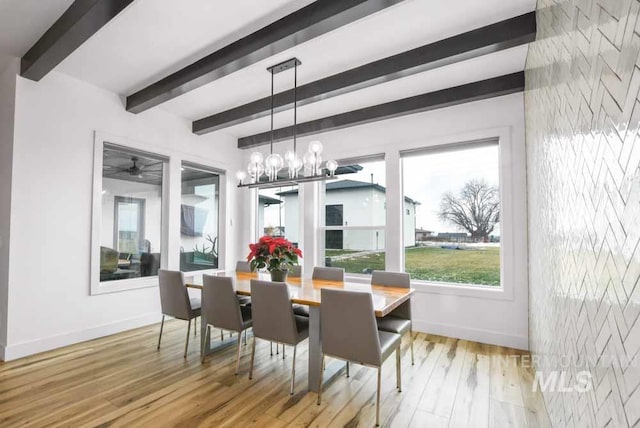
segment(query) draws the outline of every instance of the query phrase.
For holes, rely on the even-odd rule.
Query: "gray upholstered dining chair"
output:
[[[376,425],[379,426],[379,416],[381,381],[381,367],[384,361],[395,351],[396,355],[396,387],[401,393],[401,370],[400,353],[401,335],[378,330],[374,310],[372,297],[370,293],[322,288],[321,293],[320,318],[321,331],[322,359],[324,365],[324,357],[328,356],[363,365],[377,368]],[[317,405],[321,405],[322,385],[323,381],[321,373],[319,384]]]
[[[233,279],[229,277],[219,276],[203,275],[203,287],[202,310],[207,323],[207,329],[205,341],[210,340],[210,326],[238,333],[237,346],[237,357],[235,375],[239,372],[242,333],[252,326],[252,312],[250,306],[243,306],[239,304],[233,283]],[[203,353],[202,362],[204,363],[205,357]]]
[[[290,393],[294,393],[295,377],[295,365],[297,345],[308,337],[309,331],[309,318],[294,315],[289,291],[286,283],[255,280],[251,279],[251,284],[253,327],[254,338],[252,343],[249,379],[252,379],[256,342],[258,338],[294,347],[293,356]]]
[[[407,300],[385,317],[377,318],[378,330],[386,331],[402,335],[409,333],[410,339],[411,361],[414,365],[414,356],[412,326],[411,301]],[[376,285],[403,288],[410,288],[410,275],[407,273],[380,271],[372,271],[371,285]]]
[[[302,275],[302,266],[300,265],[294,265],[288,274],[289,277],[298,278],[300,278]]]
[[[312,279],[317,280],[321,280],[338,281],[343,282],[344,280],[345,271],[344,268],[328,267],[314,267]]]
[[[251,263],[244,261],[237,261],[235,273],[250,273],[254,272],[251,267]],[[238,301],[242,305],[249,305],[251,302],[251,298],[248,296],[237,296]]]
[[[250,273],[254,271],[251,268],[251,264],[250,262],[242,261],[237,261],[236,266],[235,272],[237,273],[239,272]]]
[[[317,280],[322,280],[337,281],[344,282],[344,276],[345,272],[344,268],[326,267],[314,267],[312,275],[312,279]],[[295,304],[294,307],[294,313],[297,315],[309,317],[309,310],[307,306]]]
[[[302,316],[309,317],[309,311],[307,306],[298,304],[293,304],[294,314]],[[296,278],[301,278],[302,274],[302,268],[300,265],[296,265],[289,271],[289,277]]]
[[[183,273],[179,271],[158,270],[160,295],[162,314],[162,319],[157,349],[161,349],[160,348],[165,316],[170,316],[174,318],[188,321],[187,335],[184,354],[185,359],[187,354],[191,324],[191,320],[199,316],[201,312],[201,302],[199,298],[189,296],[185,283]],[[197,330],[194,320],[194,329]]]

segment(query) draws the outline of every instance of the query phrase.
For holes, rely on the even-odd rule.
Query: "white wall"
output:
[[[8,289],[9,269],[10,217],[11,205],[12,164],[14,129],[14,118],[16,75],[18,64],[17,58],[12,64],[0,72],[0,359],[4,358],[4,346],[6,346]],[[0,64],[3,68],[7,64]]]
[[[154,322],[159,319],[159,295],[156,287],[89,296],[94,131],[125,137],[129,141],[143,142],[146,147],[156,147],[169,154],[173,165],[171,187],[180,192],[180,161],[186,161],[205,164],[229,171],[232,177],[240,164],[235,140],[223,134],[201,137],[191,134],[189,122],[166,113],[160,108],[137,115],[126,112],[118,96],[54,71],[38,83],[18,78],[15,129],[11,215],[11,257],[9,269],[9,312],[6,353],[5,358],[10,359]],[[227,207],[222,220],[229,239],[225,240],[226,267],[230,268],[238,253],[235,236],[236,225],[231,223],[240,205],[237,201],[234,179],[226,181]],[[170,268],[178,268],[180,240],[178,232],[169,242]],[[172,230],[179,230],[179,207],[171,207],[169,220]]]
[[[413,300],[415,330],[524,349],[528,349],[528,308],[526,212],[526,175],[523,95],[520,93],[393,119],[312,136],[324,144],[323,158],[337,159],[384,153],[386,162],[387,211],[386,232],[387,249],[386,260],[388,270],[402,270],[404,253],[402,240],[404,224],[402,193],[402,175],[399,151],[499,136],[501,143],[501,187],[503,203],[510,202],[503,215],[503,227],[507,230],[507,222],[514,233],[509,237],[503,232],[503,252],[502,274],[505,279],[504,288],[499,290],[460,286],[445,286],[427,283],[415,283],[416,294]],[[322,240],[316,228],[316,234],[306,233],[302,248],[304,254],[315,254]]]

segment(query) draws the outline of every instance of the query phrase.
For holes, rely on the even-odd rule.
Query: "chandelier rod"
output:
[[[297,108],[297,68],[298,64],[296,60],[294,63],[294,114],[293,137],[293,151],[294,155],[296,154],[297,146]]]
[[[271,87],[270,110],[270,154],[273,154],[274,131],[274,74],[275,73],[271,72]]]

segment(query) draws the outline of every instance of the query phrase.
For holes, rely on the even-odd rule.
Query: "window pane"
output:
[[[162,183],[164,162],[160,159],[133,153],[125,150],[105,147],[103,154],[102,207],[100,262],[100,282],[140,277],[155,276],[160,266],[162,214]]]
[[[414,279],[454,283],[500,286],[499,161],[499,150],[496,144],[416,156],[403,159],[403,181],[405,196],[419,201],[414,221],[405,217],[405,235],[408,227],[416,232],[413,242],[405,240],[405,269]]]
[[[386,215],[385,161],[375,161],[349,165],[341,165],[339,179],[325,182],[325,225],[331,228],[325,231],[325,266],[344,267],[347,273],[367,274],[374,270],[385,269],[385,240],[384,228]]]
[[[219,175],[187,166],[182,166],[181,205],[181,238],[180,271],[193,271],[217,268],[219,255],[218,233],[219,223],[219,189],[220,179]]]
[[[258,224],[257,228],[258,238],[264,235],[285,237],[297,246],[299,241],[298,216],[299,218],[298,191],[297,186],[288,186],[286,187],[271,189],[260,189],[258,197],[258,209],[257,218]]]

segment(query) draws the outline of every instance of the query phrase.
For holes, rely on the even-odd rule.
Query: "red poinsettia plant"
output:
[[[246,260],[251,263],[252,270],[261,269],[265,268],[269,271],[280,270],[286,270],[298,264],[298,259],[303,257],[300,249],[295,247],[291,242],[284,238],[278,237],[262,236],[257,243],[249,244],[250,252]]]

